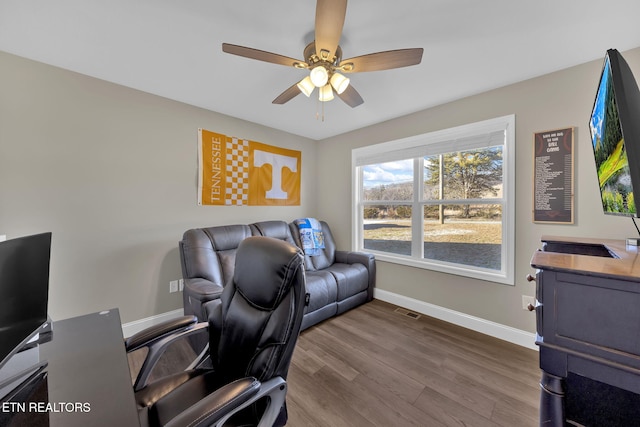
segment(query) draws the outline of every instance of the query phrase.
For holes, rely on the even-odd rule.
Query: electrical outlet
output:
[[[536,306],[536,302],[535,297],[532,296],[522,295],[522,308],[525,310],[529,310],[530,305],[534,307]]]
[[[178,280],[174,280],[169,282],[169,292],[172,293],[178,292],[179,282]]]
[[[179,279],[179,291],[182,292],[184,288],[184,279]]]

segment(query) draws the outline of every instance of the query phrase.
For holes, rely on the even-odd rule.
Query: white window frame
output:
[[[515,249],[515,115],[505,116],[388,142],[352,149],[352,230],[352,247],[356,250],[374,253],[377,260],[491,281],[514,286]],[[484,148],[494,144],[482,145],[475,142],[468,146],[466,141],[473,140],[476,136],[490,134],[504,131],[503,160],[503,194],[501,202],[502,214],[501,271],[459,264],[449,263],[423,258],[421,246],[423,238],[422,214],[414,214],[421,211],[424,203],[420,201],[421,192],[423,179],[419,165],[420,157],[465,149]],[[411,256],[402,255],[368,249],[364,249],[363,224],[363,168],[367,165],[414,158],[414,196],[412,202],[403,201],[402,204],[410,204],[412,208],[413,248]],[[421,236],[418,241],[415,236]]]

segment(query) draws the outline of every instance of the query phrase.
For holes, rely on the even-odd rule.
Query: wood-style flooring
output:
[[[308,329],[301,334],[291,365],[288,379],[289,387],[287,400],[290,426],[356,427],[361,426],[538,426],[539,373],[538,352],[425,316],[414,319],[396,311],[397,307],[378,300],[369,303]]]
[[[303,331],[300,336],[289,371],[287,402],[290,427],[341,427],[464,426],[481,427],[486,426],[525,427],[538,425],[539,387],[538,352],[425,316],[412,318],[396,306],[375,300]],[[165,362],[163,370],[174,363]],[[132,365],[136,364],[135,358],[130,358]]]

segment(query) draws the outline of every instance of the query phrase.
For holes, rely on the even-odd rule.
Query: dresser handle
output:
[[[535,310],[535,306],[532,304],[528,304],[527,308],[530,312]]]
[[[536,281],[536,277],[530,274],[529,273],[526,277],[526,280],[529,282],[534,282]]]

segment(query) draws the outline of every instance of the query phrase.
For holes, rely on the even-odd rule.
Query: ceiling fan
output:
[[[223,43],[222,50],[227,53],[271,63],[309,70],[309,75],[287,89],[271,102],[275,104],[284,104],[303,92],[308,98],[317,86],[320,101],[331,101],[334,97],[334,93],[349,106],[356,107],[364,102],[361,96],[350,83],[350,79],[342,74],[393,69],[420,64],[424,50],[420,48],[401,49],[374,53],[342,60],[342,48],[339,45],[346,14],[347,0],[317,0],[315,20],[315,40],[306,46],[303,53],[304,61],[273,53],[247,47]]]

